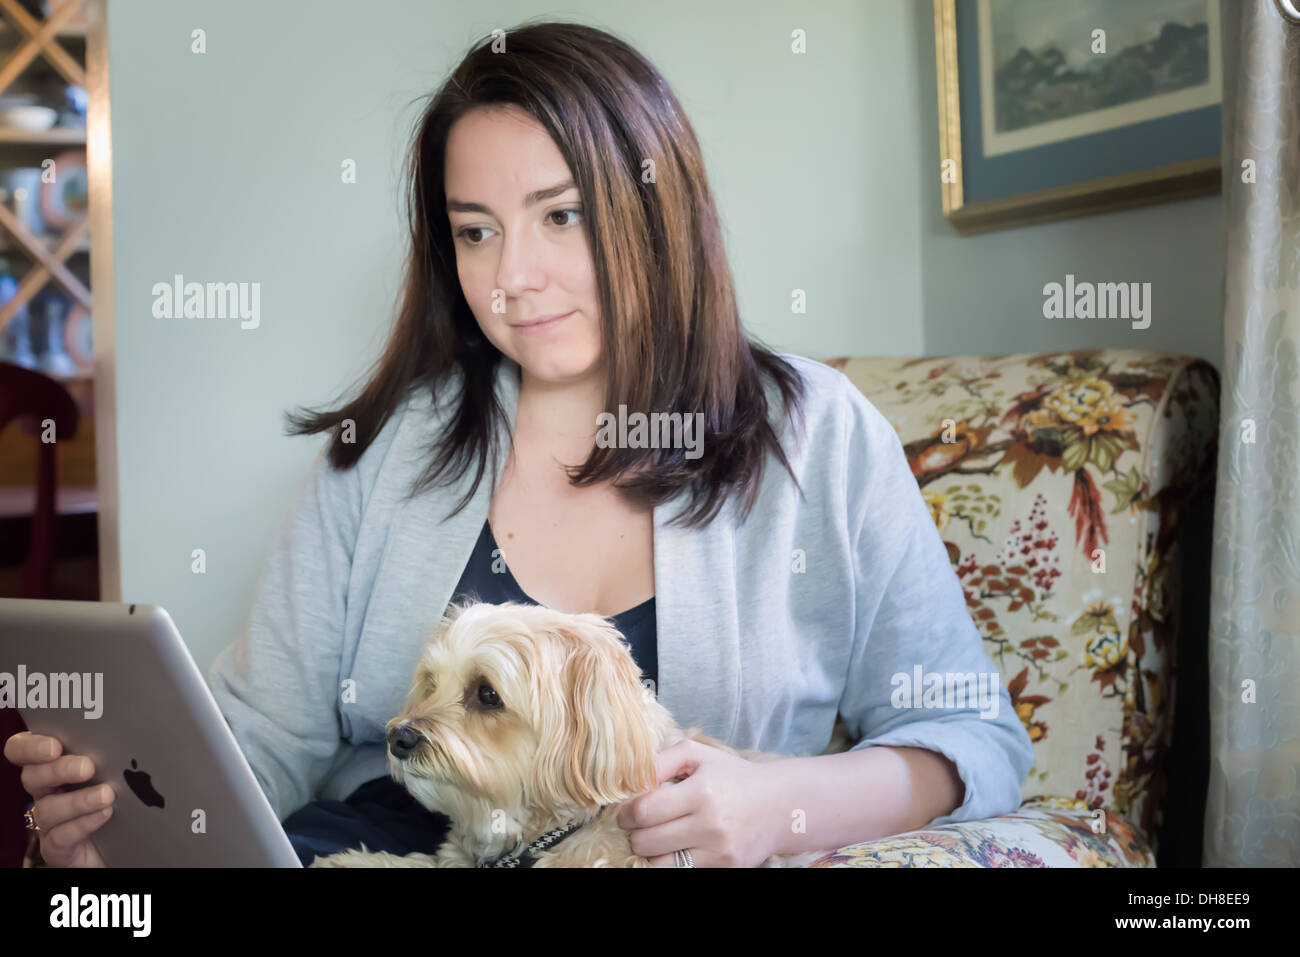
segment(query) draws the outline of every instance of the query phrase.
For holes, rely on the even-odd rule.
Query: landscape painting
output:
[[[995,156],[1218,104],[1221,98],[1221,68],[1218,0],[1100,0],[1082,5],[1074,0],[978,0],[980,104],[984,156]]]

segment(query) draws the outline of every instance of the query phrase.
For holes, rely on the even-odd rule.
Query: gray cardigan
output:
[[[660,700],[683,727],[696,726],[733,746],[801,756],[825,751],[838,710],[858,748],[881,745],[927,748],[951,758],[966,786],[962,806],[931,824],[982,818],[1015,811],[1034,756],[1031,743],[966,608],[963,591],[892,426],[841,372],[815,360],[783,353],[807,381],[804,436],[784,421],[775,384],[767,384],[774,426],[806,496],[801,499],[783,466],[769,453],[758,500],[746,523],[738,525],[734,498],[703,530],[666,524],[688,502],[685,490],[654,510],[654,559]],[[405,400],[353,469],[335,473],[320,452],[273,544],[245,632],[212,662],[207,681],[280,820],[315,798],[345,798],[361,783],[387,774],[384,725],[402,709],[420,647],[437,624],[462,574],[489,511],[491,464],[469,506],[444,522],[446,511],[469,489],[473,468],[453,488],[433,488],[406,504],[402,499],[428,461],[426,447],[438,433],[459,380],[457,373],[435,401],[428,393]],[[495,384],[513,429],[518,393],[518,364],[503,355]]]

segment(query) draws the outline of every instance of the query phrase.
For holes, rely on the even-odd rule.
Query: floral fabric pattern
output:
[[[1178,605],[1178,522],[1188,502],[1213,484],[1217,451],[1219,378],[1211,364],[1188,357],[1134,350],[1082,350],[1047,354],[906,359],[845,357],[823,360],[846,375],[893,425],[945,544],[972,616],[1036,750],[1019,812],[990,821],[954,824],[841,849],[813,866],[892,866],[923,863],[944,866],[1153,866],[1166,783],[1162,766],[1172,735]]]
[[[1155,867],[1154,852],[1123,817],[1090,807],[1086,801],[1040,797],[1025,803],[1017,813],[986,820],[943,825],[842,848],[806,865],[818,867]]]

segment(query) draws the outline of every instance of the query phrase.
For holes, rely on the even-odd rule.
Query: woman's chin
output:
[[[532,341],[518,342],[514,351],[514,358],[524,374],[535,382],[559,385],[577,382],[600,370],[600,357],[598,352],[592,352],[588,346],[580,346],[557,337],[553,342]]]
[[[567,381],[570,377],[569,367],[562,354],[556,355],[554,349],[538,349],[527,347],[516,352],[522,376],[536,382],[558,382]]]

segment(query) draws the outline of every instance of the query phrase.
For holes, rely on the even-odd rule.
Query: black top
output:
[[[493,553],[498,547],[491,530],[487,520],[452,597],[453,603],[475,600],[493,603],[513,601],[535,605],[541,605],[522,590],[503,559],[504,574],[492,572]],[[609,618],[624,636],[635,662],[641,669],[642,675],[652,681],[651,689],[657,689],[657,638],[655,600],[654,596],[640,604]]]

